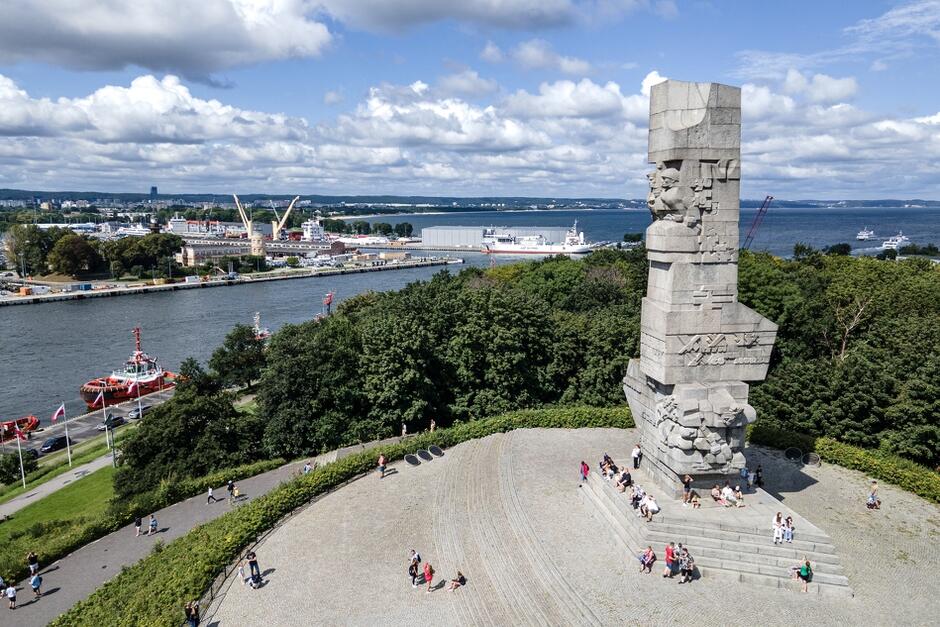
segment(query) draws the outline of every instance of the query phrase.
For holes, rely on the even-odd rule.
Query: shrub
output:
[[[940,474],[926,467],[893,454],[878,450],[863,449],[826,437],[815,437],[786,430],[773,425],[759,421],[751,426],[748,431],[748,440],[753,443],[780,449],[794,447],[806,452],[816,452],[822,460],[847,468],[858,470],[872,477],[886,481],[936,503],[940,503]]]
[[[166,546],[159,555],[150,555],[106,583],[93,594],[56,619],[51,625],[157,625],[176,626],[180,624],[184,602],[202,595],[212,582],[245,548],[289,513],[313,499],[373,469],[377,455],[382,452],[391,460],[400,459],[407,453],[433,444],[446,447],[499,432],[521,428],[634,427],[628,408],[601,409],[584,407],[563,407],[549,409],[516,411],[491,418],[460,424],[431,433],[423,433],[408,439],[405,443],[384,445],[342,459],[279,486],[267,494],[206,524],[199,526]]]

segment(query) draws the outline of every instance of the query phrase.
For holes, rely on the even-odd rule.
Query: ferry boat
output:
[[[857,233],[856,239],[860,241],[866,241],[874,238],[876,233],[872,230],[868,230],[867,226]]]
[[[527,235],[517,236],[509,233],[499,232],[494,228],[484,229],[482,252],[486,254],[537,254],[544,255],[567,254],[585,254],[591,252],[597,245],[586,242],[583,232],[577,232],[577,221],[567,232],[564,242],[559,244],[548,242],[543,235]]]
[[[39,428],[40,422],[38,418],[32,414],[19,419],[0,422],[0,442],[12,441],[16,436],[16,428],[26,434]]]
[[[899,231],[898,235],[893,236],[882,242],[881,249],[886,250],[897,250],[901,247],[905,246],[910,243],[910,239],[901,232]]]
[[[94,379],[81,386],[80,391],[82,397],[89,409],[97,409],[103,407],[98,395],[103,397],[104,405],[112,405],[136,398],[154,392],[175,386],[176,374],[163,370],[155,360],[141,350],[140,328],[136,327],[133,331],[136,343],[135,351],[125,363],[123,371],[115,371],[109,376]],[[130,387],[135,383],[139,386],[139,391]]]

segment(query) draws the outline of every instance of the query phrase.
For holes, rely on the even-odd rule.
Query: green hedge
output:
[[[519,428],[634,427],[628,408],[602,409],[579,407],[519,411],[414,436],[401,444],[384,445],[347,457],[283,484],[261,497],[189,532],[160,551],[125,569],[90,596],[54,621],[54,626],[103,625],[178,626],[182,621],[182,608],[187,601],[202,596],[226,565],[232,563],[243,550],[290,512],[347,481],[374,469],[377,455],[382,452],[391,460],[400,459],[407,453],[433,445],[447,447],[469,440]]]
[[[130,501],[113,503],[105,513],[91,518],[70,528],[66,532],[57,534],[34,548],[41,564],[49,564],[92,542],[118,530],[133,521],[136,515],[144,516],[182,500],[208,490],[209,485],[216,487],[224,484],[227,479],[237,480],[255,475],[280,466],[286,460],[276,459],[263,461],[228,469],[198,479],[187,479],[176,482],[166,482],[154,491],[139,495]],[[12,575],[14,581],[25,578],[29,573],[24,561],[19,561],[15,571],[3,573],[4,577]]]
[[[931,469],[896,455],[881,451],[864,449],[849,445],[827,437],[816,437],[790,432],[770,424],[763,424],[759,421],[749,429],[748,438],[750,442],[780,449],[792,447],[798,448],[805,452],[816,452],[822,460],[847,468],[858,470],[872,477],[886,481],[936,503],[940,503],[940,474]]]

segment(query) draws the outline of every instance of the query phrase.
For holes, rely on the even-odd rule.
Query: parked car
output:
[[[106,421],[96,425],[96,430],[101,431],[106,431],[109,422],[112,429],[124,424],[127,422],[126,418],[122,416],[115,416],[112,414],[108,414]]]
[[[43,443],[39,450],[40,454],[46,454],[61,449],[66,448],[67,442],[71,444],[70,440],[67,439],[66,436],[58,436],[50,438],[43,442]]]
[[[23,452],[24,455],[32,458],[35,459],[39,457],[39,451],[35,449],[24,449]]]
[[[141,405],[138,411],[136,407],[129,412],[127,418],[135,420],[140,418],[151,410],[153,406],[151,405]]]

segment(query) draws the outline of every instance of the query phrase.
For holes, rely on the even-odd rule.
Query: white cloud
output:
[[[500,88],[495,80],[482,78],[476,71],[468,69],[442,77],[438,82],[438,87],[444,94],[451,95],[471,97],[477,97],[494,93]]]
[[[654,85],[667,80],[667,77],[660,75],[655,69],[645,76],[641,84],[641,94],[647,98],[650,96],[651,88]]]
[[[890,67],[887,63],[879,59],[872,62],[869,69],[875,72],[881,72],[886,70]]]
[[[856,94],[858,87],[855,77],[836,78],[823,74],[814,74],[810,79],[798,71],[791,68],[787,73],[783,86],[786,92],[792,94],[805,94],[810,101],[819,103],[838,102],[850,98]]]
[[[555,52],[547,41],[540,39],[533,39],[521,43],[514,49],[512,54],[515,61],[525,69],[551,69],[561,71],[562,73],[583,75],[591,72],[592,67],[587,61],[574,57],[562,56]]]
[[[596,83],[588,79],[545,82],[536,91],[482,97],[483,102],[468,102],[424,81],[374,87],[349,111],[313,124],[299,118],[235,107],[218,101],[197,98],[174,77],[141,76],[127,85],[107,86],[79,98],[35,98],[5,76],[0,81],[0,187],[122,190],[153,184],[180,191],[228,192],[235,187],[266,192],[477,194],[644,197],[645,189],[648,99],[642,91],[661,76],[650,72],[643,84],[627,90],[613,82]],[[806,85],[800,93],[783,93],[783,84],[752,83],[743,86],[743,185],[746,198],[768,193],[781,197],[940,197],[936,166],[940,159],[940,112],[909,118],[876,115],[845,103],[817,103],[809,99],[813,78],[805,75]]]
[[[330,90],[325,93],[323,99],[324,104],[332,106],[341,103],[344,99],[342,92],[337,90]]]
[[[174,71],[190,77],[205,79],[213,72],[237,65],[284,58],[317,56],[333,39],[326,26],[309,17],[311,6],[307,0],[138,0],[132,2],[103,2],[99,0],[8,0],[0,4],[0,62],[7,63],[23,60],[36,60],[78,69],[108,70],[134,66],[160,71]]]
[[[492,41],[488,41],[480,54],[480,58],[485,61],[492,63],[499,63],[503,61],[504,57],[502,50]]]

